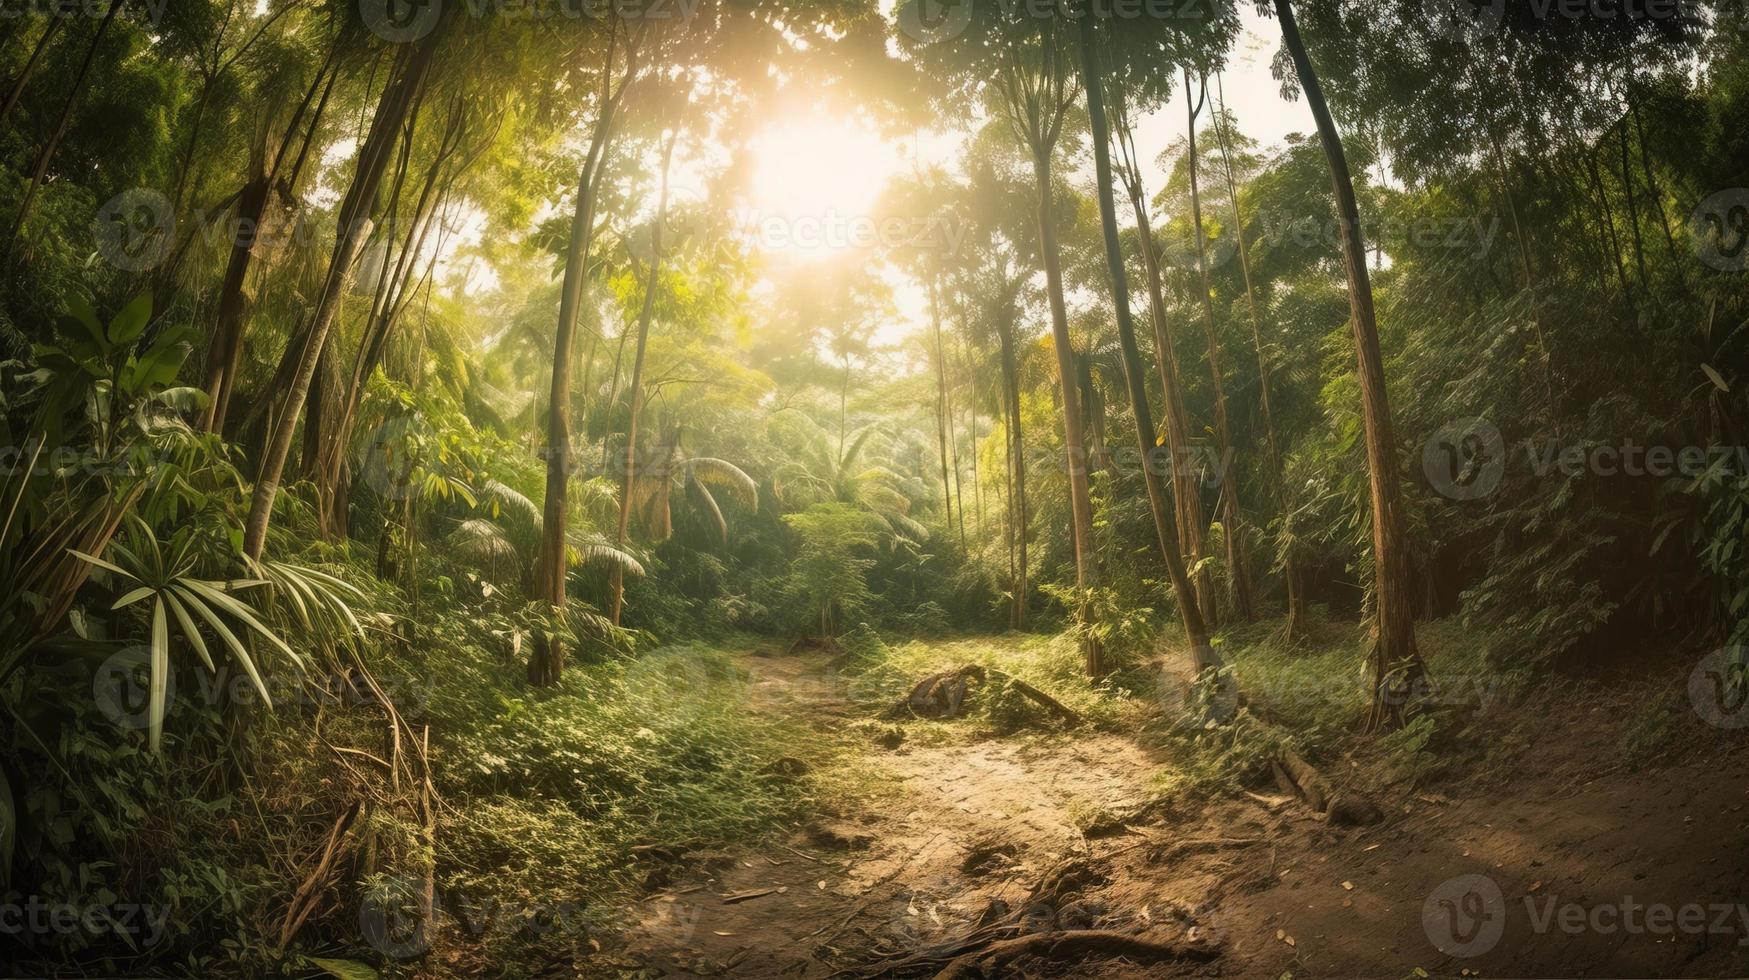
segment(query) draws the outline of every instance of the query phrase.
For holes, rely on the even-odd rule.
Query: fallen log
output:
[[[1058,719],[1071,726],[1079,725],[1083,720],[1079,714],[1031,684],[1004,671],[987,668],[977,664],[967,664],[928,675],[916,683],[908,694],[882,714],[888,718],[909,716],[934,719],[951,719],[963,714],[974,689],[973,684],[984,685],[993,676],[1007,683],[1010,688],[1042,707]]]
[[[1290,747],[1283,747],[1279,760],[1273,764],[1273,771],[1278,784],[1283,790],[1302,799],[1310,809],[1331,824],[1341,826],[1362,826],[1379,822],[1383,816],[1379,808],[1363,795],[1352,790],[1342,793],[1333,790],[1321,774]]]

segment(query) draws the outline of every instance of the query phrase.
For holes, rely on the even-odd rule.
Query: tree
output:
[[[1292,517],[1270,395],[1270,371],[1245,235],[1245,220],[1234,170],[1234,139],[1228,138],[1232,123],[1226,107],[1218,73],[1214,123],[1228,196],[1234,212],[1236,246],[1245,289],[1245,294],[1258,370],[1259,408],[1266,435],[1268,459],[1274,492],[1289,542],[1282,562],[1287,592],[1287,615],[1282,634],[1287,643],[1294,643],[1304,635],[1307,614],[1304,575],[1297,547],[1292,544]]]
[[[1187,164],[1191,210],[1191,232],[1197,269],[1197,295],[1203,316],[1213,394],[1216,446],[1219,452],[1220,498],[1230,595],[1237,615],[1248,621],[1255,617],[1246,563],[1245,532],[1236,473],[1233,467],[1233,446],[1228,423],[1227,405],[1208,269],[1208,259],[1202,220],[1196,128],[1196,121],[1206,100],[1206,73],[1199,73],[1198,96],[1190,98],[1190,70],[1184,69],[1187,115]]]
[[[624,546],[631,509],[633,488],[638,478],[637,461],[637,444],[639,417],[643,408],[644,367],[648,336],[661,276],[663,259],[662,227],[667,217],[668,179],[677,133],[670,133],[662,141],[660,186],[654,221],[652,225],[650,259],[645,278],[643,307],[638,320],[633,369],[628,389],[629,406],[618,518],[614,541],[616,548]],[[615,626],[619,626],[623,601],[623,580],[617,566],[612,575],[610,617]]]
[[[553,360],[546,430],[546,487],[543,502],[543,538],[535,576],[537,596],[558,610],[565,606],[567,569],[565,537],[567,492],[571,477],[570,386],[575,331],[585,298],[586,274],[595,230],[597,195],[621,104],[640,67],[645,25],[629,29],[617,16],[608,19],[588,148],[578,179],[552,356]],[[539,686],[558,682],[564,665],[564,643],[555,635],[538,639],[528,662],[528,680]]]
[[[801,539],[790,577],[792,591],[805,599],[823,637],[834,637],[846,619],[864,609],[872,599],[865,573],[874,562],[863,555],[878,545],[879,522],[874,514],[840,502],[820,502],[799,513],[786,515],[784,521]]]
[[[1369,471],[1374,567],[1373,600],[1373,645],[1368,657],[1372,676],[1369,727],[1376,729],[1401,724],[1407,696],[1424,685],[1425,669],[1415,640],[1412,569],[1409,562],[1397,457],[1376,320],[1355,192],[1341,140],[1296,23],[1291,0],[1273,0],[1276,15],[1301,88],[1314,117],[1329,167],[1338,220],[1356,352]]]
[[[337,212],[338,232],[324,281],[312,307],[310,321],[294,344],[299,351],[280,411],[270,422],[259,463],[259,471],[244,528],[244,551],[250,558],[258,558],[264,549],[273,506],[299,419],[299,409],[306,401],[342,297],[353,280],[359,258],[375,224],[370,215],[402,126],[425,88],[437,52],[447,32],[441,26],[397,52],[392,79],[376,110],[370,132],[358,149],[358,170]]]
[[[1099,59],[1100,44],[1094,17],[1082,16],[1079,29],[1083,79],[1092,131],[1096,183],[1107,261],[1127,389],[1133,413],[1140,460],[1158,544],[1179,608],[1179,613],[1198,671],[1219,666],[1178,548],[1179,537],[1158,474],[1153,418],[1149,409],[1144,372],[1131,318],[1127,278],[1116,220],[1107,118],[1103,97],[1104,80]]]

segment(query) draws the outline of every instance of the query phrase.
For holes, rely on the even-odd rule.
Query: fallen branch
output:
[[[281,925],[278,948],[283,951],[308,918],[324,895],[328,894],[326,883],[337,856],[343,850],[342,844],[361,809],[361,801],[355,799],[337,818],[330,831],[319,859],[294,894]]]
[[[1364,796],[1352,790],[1342,794],[1333,790],[1321,774],[1290,747],[1284,746],[1279,760],[1272,766],[1278,785],[1286,792],[1302,799],[1319,816],[1334,825],[1366,825],[1377,823],[1384,816],[1377,806]]]

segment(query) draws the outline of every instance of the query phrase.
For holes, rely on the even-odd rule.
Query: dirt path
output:
[[[1749,964],[1749,761],[1741,750],[1646,773],[1587,772],[1592,748],[1554,729],[1507,784],[1469,789],[1463,800],[1430,793],[1380,794],[1388,818],[1373,828],[1338,829],[1320,822],[1295,803],[1265,795],[1222,800],[1088,838],[1079,830],[1096,814],[1124,813],[1147,799],[1150,780],[1165,764],[1130,739],[1104,734],[1052,739],[867,749],[863,762],[883,785],[867,811],[819,820],[768,846],[730,854],[693,854],[693,869],[648,899],[625,953],[657,976],[819,977],[878,965],[963,935],[989,914],[1024,911],[1028,891],[1047,871],[1079,858],[1098,872],[1039,927],[1102,928],[1218,944],[1223,954],[1213,963],[1140,966],[1105,958],[1029,970],[1027,975],[1349,977],[1464,976],[1733,976]],[[748,656],[750,709],[801,718],[823,738],[840,738],[859,717],[818,657]]]
[[[868,764],[881,788],[875,810],[814,822],[783,843],[757,852],[706,856],[710,866],[647,902],[643,929],[631,948],[671,975],[822,976],[854,962],[903,953],[959,935],[996,901],[1018,907],[1040,874],[1094,846],[1077,830],[1077,817],[1130,809],[1147,800],[1147,785],[1161,764],[1128,739],[1099,735],[1045,744],[997,740],[962,744],[881,749],[871,744]],[[837,737],[857,715],[824,667],[823,657],[752,656],[744,661],[752,676],[750,708],[803,719],[824,737]],[[769,889],[775,891],[737,901],[727,899]]]

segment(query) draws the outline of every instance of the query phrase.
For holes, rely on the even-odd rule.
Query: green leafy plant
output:
[[[106,549],[116,562],[74,550],[76,557],[136,585],[117,598],[111,608],[117,611],[150,599],[149,628],[150,674],[148,708],[149,748],[156,753],[160,746],[170,665],[171,619],[175,620],[177,632],[210,672],[217,669],[199,626],[204,623],[233,655],[269,708],[273,702],[249,648],[227,621],[231,618],[284,654],[302,671],[307,669],[305,659],[263,622],[259,611],[237,597],[236,593],[270,584],[270,580],[257,578],[214,580],[195,575],[197,536],[192,525],[181,528],[162,544],[143,520],[131,515],[122,532]],[[284,583],[299,577],[276,568],[275,575]]]

